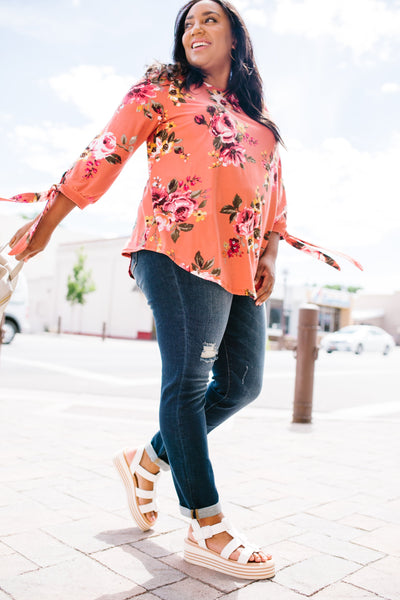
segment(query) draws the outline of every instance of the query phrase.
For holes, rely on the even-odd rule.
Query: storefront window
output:
[[[282,301],[271,300],[267,308],[268,322],[268,327],[272,329],[283,330],[283,334],[287,334],[289,330],[289,326],[290,318],[289,312],[285,310],[283,315],[282,313],[283,309]]]
[[[281,319],[282,309],[277,307],[272,307],[270,308],[269,321],[269,327],[274,328],[280,328],[281,324]]]
[[[326,307],[320,307],[319,314],[319,328],[324,332],[331,332],[335,331],[339,329],[340,317],[340,309],[336,308]]]

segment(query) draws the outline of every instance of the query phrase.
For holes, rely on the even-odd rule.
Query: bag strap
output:
[[[24,261],[20,260],[22,261],[18,261],[18,263],[10,273],[10,280],[12,280],[17,277],[21,270],[24,264]]]
[[[1,252],[5,251],[4,250],[8,245],[8,243],[5,244],[1,246],[0,247],[0,265],[1,265],[8,271],[9,275],[9,279],[12,280],[16,278],[20,272],[24,264],[24,261],[18,261],[17,265],[13,268],[12,269],[10,265],[6,258],[2,256]]]

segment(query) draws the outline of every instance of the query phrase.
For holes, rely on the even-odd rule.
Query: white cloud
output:
[[[42,42],[44,38],[48,42],[52,40],[59,44],[61,41],[69,43],[80,43],[82,36],[93,36],[98,35],[102,27],[101,20],[82,16],[77,20],[75,11],[61,8],[61,13],[52,9],[48,9],[36,5],[40,3],[28,2],[24,2],[22,7],[20,3],[12,2],[7,2],[0,2],[0,26],[7,31],[11,30],[21,36],[26,36]]]
[[[36,171],[51,175],[55,173],[63,173],[86,146],[94,136],[96,131],[91,124],[81,127],[72,127],[68,125],[60,125],[48,122],[33,126],[18,125],[11,136],[21,150],[21,157],[25,164]]]
[[[256,8],[252,8],[244,11],[243,13],[243,17],[246,23],[263,27],[267,24],[267,15],[265,10]]]
[[[393,82],[387,82],[381,86],[381,89],[382,93],[387,94],[392,94],[399,93],[400,91],[400,84]]]
[[[304,231],[311,241],[337,248],[348,246],[366,246],[372,243],[377,243],[389,233],[400,229],[400,202],[398,187],[398,158],[400,154],[400,132],[384,150],[373,153],[361,151],[342,138],[326,139],[319,148],[308,148],[298,141],[288,142],[289,152],[283,157],[284,177],[288,194],[289,216],[289,230],[301,238]]]
[[[267,9],[266,11],[264,0],[233,0],[232,3],[237,9],[243,18],[246,24],[264,27],[267,23]]]
[[[63,173],[78,156],[95,135],[104,127],[132,83],[132,77],[127,77],[116,74],[112,67],[104,66],[83,65],[71,69],[70,71],[50,79],[50,86],[62,100],[77,107],[79,111],[87,120],[86,124],[79,127],[51,122],[45,122],[31,126],[17,126],[9,139],[14,139],[23,152],[24,162],[37,171],[49,174]]]
[[[264,5],[264,0],[231,0],[231,2],[237,9],[241,14],[243,14],[245,10],[252,9],[250,8],[262,6]]]
[[[283,34],[297,34],[312,39],[324,36],[334,38],[338,44],[352,50],[356,59],[374,51],[374,58],[386,59],[390,56],[393,45],[399,43],[400,29],[400,6],[398,2],[388,2],[384,0],[328,0],[324,2],[320,0],[278,0],[276,4],[276,9],[273,18],[273,29],[277,32]]]
[[[132,83],[132,77],[119,76],[111,67],[99,66],[79,66],[66,73],[50,79],[50,86],[64,101],[77,107],[87,121],[83,126],[77,127],[64,123],[44,122],[32,126],[18,125],[9,136],[21,151],[21,160],[32,169],[45,175],[44,180],[48,182],[48,187],[59,180],[61,176],[72,164],[95,135],[104,127]],[[110,209],[110,203],[107,198],[112,202],[113,211],[120,216],[122,221],[126,217],[128,232],[134,216],[132,197],[137,203],[148,175],[145,149],[140,149],[128,167],[111,189],[91,214],[106,214]]]
[[[109,118],[129,88],[134,82],[131,76],[122,76],[117,74],[112,66],[81,65],[73,68],[68,72],[50,79],[50,86],[62,100],[73,103],[84,116],[101,128],[105,123],[105,119]]]

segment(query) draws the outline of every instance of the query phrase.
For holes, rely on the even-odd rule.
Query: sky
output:
[[[285,140],[286,149],[281,150],[283,173],[288,201],[288,231],[302,239],[350,254],[364,265],[362,273],[340,258],[341,273],[281,243],[277,267],[278,280],[286,270],[288,283],[356,285],[366,292],[392,292],[400,288],[400,0],[233,0],[248,26],[264,85],[267,105]],[[153,0],[148,4],[134,0],[0,0],[0,159],[1,163],[0,196],[6,197],[19,192],[44,190],[56,183],[90,141],[107,122],[127,90],[154,60],[171,61],[174,19],[183,2],[176,0]],[[63,224],[65,228],[108,237],[130,234],[147,176],[145,152],[143,147],[132,158],[115,184],[95,206],[74,210]],[[28,214],[39,209],[1,203],[0,214]]]

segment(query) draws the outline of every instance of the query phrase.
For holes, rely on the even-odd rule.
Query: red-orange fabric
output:
[[[51,203],[60,191],[82,208],[97,201],[111,185],[134,152],[143,143],[147,144],[149,177],[138,212],[137,219],[130,241],[122,253],[128,257],[132,251],[147,249],[166,254],[181,267],[200,277],[216,282],[233,294],[255,296],[254,279],[259,258],[267,246],[270,233],[275,231],[290,244],[313,255],[337,268],[337,263],[314,246],[289,235],[286,230],[286,199],[277,144],[271,131],[245,114],[240,107],[235,95],[229,95],[207,84],[185,91],[180,78],[170,79],[163,73],[154,73],[131,88],[102,132],[92,141],[72,167],[63,176],[60,183],[41,194],[23,194],[13,197],[13,201],[26,202],[46,200]]]

